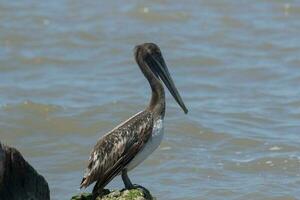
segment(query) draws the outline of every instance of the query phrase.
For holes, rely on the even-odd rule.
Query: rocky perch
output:
[[[102,197],[98,197],[94,200],[154,200],[154,199],[148,191],[138,188],[136,189],[126,190],[126,189],[119,191],[116,190],[112,191],[106,190],[105,189],[104,194]],[[90,193],[83,193],[72,197],[71,200],[92,200],[92,194]]]

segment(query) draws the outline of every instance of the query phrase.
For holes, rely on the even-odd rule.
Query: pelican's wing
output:
[[[87,169],[81,183],[81,188],[89,186],[92,182],[98,181],[97,185],[103,188],[116,176],[120,173],[123,168],[131,161],[144,146],[148,139],[151,137],[153,125],[153,119],[152,114],[146,110],[139,113],[126,121],[101,138],[97,143],[91,153]]]

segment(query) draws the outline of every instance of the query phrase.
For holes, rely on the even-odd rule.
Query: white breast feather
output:
[[[128,165],[127,168],[128,170],[132,170],[134,168],[146,159],[160,144],[162,140],[163,136],[164,129],[163,125],[163,121],[162,119],[158,119],[158,120],[154,122],[152,133],[152,137],[149,139],[145,145],[145,146],[135,157]]]

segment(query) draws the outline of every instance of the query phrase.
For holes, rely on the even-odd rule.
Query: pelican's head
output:
[[[159,48],[156,44],[152,43],[143,43],[145,44],[137,45],[134,50],[136,62],[138,63],[140,67],[145,67],[149,68],[152,73],[159,79],[163,81],[165,85],[168,89],[176,101],[186,114],[188,113],[188,110],[185,105],[172,79],[164,60],[161,52]]]

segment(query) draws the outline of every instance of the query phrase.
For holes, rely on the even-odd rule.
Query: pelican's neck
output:
[[[153,113],[157,114],[159,117],[164,118],[165,112],[165,94],[163,86],[161,82],[158,78],[155,77],[155,81],[151,82],[149,81],[152,91],[152,94],[151,99],[149,105],[149,109],[153,111]]]
[[[165,112],[165,95],[164,88],[160,79],[143,63],[138,63],[138,66],[139,64],[141,70],[148,81],[150,85],[152,92],[151,100],[147,109],[149,109],[154,114],[154,118],[158,118],[159,117],[164,118]]]

